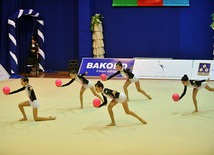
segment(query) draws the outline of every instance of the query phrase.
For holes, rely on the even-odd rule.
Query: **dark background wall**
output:
[[[212,59],[213,31],[209,26],[212,22],[211,15],[214,11],[214,1],[210,0],[190,0],[190,7],[143,7],[123,8],[119,7],[115,8],[111,8],[111,1],[96,1],[95,2],[95,11],[104,15],[104,32],[107,57],[143,57],[166,58],[189,59]]]
[[[10,64],[8,54],[8,46],[7,21],[8,17],[20,9],[33,9],[39,12],[44,19],[45,23],[45,41],[46,69],[61,70],[67,70],[68,60],[75,59],[81,60],[82,57],[92,57],[92,42],[90,28],[90,18],[95,13],[99,13],[103,15],[104,41],[106,54],[105,56],[109,58],[128,58],[139,57],[162,58],[189,59],[212,59],[213,45],[213,31],[210,27],[212,20],[211,15],[214,11],[214,0],[190,0],[190,7],[114,7],[113,9],[111,0],[24,0],[0,0],[0,56],[0,62],[9,72]],[[28,49],[33,27],[35,21],[30,17],[23,17],[17,20],[17,41],[20,54],[19,57],[20,71],[22,71],[24,60],[28,55]]]

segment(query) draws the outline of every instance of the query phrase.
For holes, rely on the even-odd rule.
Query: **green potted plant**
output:
[[[102,23],[101,19],[104,18],[101,14],[94,14],[96,15],[92,16],[92,21],[91,19],[90,27],[91,31],[94,31],[94,27],[95,23],[97,26]]]
[[[210,26],[214,31],[214,13],[212,13],[212,16],[211,14],[213,22]]]

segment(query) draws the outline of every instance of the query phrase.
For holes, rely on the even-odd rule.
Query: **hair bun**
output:
[[[186,74],[180,79],[183,81],[188,81],[189,79],[187,75]]]
[[[104,85],[100,82],[102,81],[96,81],[98,82],[94,85],[97,87],[101,87],[104,88]]]
[[[122,65],[121,61],[119,61],[115,64],[121,66],[122,66]]]

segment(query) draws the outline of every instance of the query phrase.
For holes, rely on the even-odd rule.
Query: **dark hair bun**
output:
[[[95,86],[104,88],[104,85],[100,82],[102,81],[97,81],[97,84],[96,82]]]
[[[122,66],[122,65],[121,61],[119,61],[115,64],[121,66]]]
[[[72,70],[68,73],[71,74],[77,74],[77,71],[76,70]]]
[[[188,81],[189,79],[187,75],[185,74],[181,79],[181,81]]]
[[[28,84],[29,80],[27,76],[25,76],[20,79],[25,82],[25,80]]]

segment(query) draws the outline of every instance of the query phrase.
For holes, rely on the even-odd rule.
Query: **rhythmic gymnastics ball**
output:
[[[104,81],[106,80],[106,74],[101,74],[100,77],[101,80]]]
[[[4,87],[3,89],[3,93],[6,95],[8,95],[10,92],[10,88],[8,87]]]
[[[63,82],[59,79],[55,81],[56,86],[59,87],[60,87],[62,83]]]
[[[179,99],[179,95],[175,93],[175,94],[172,95],[172,99],[175,101],[178,101]]]
[[[94,107],[99,107],[101,105],[101,101],[98,99],[94,99],[93,102]]]

